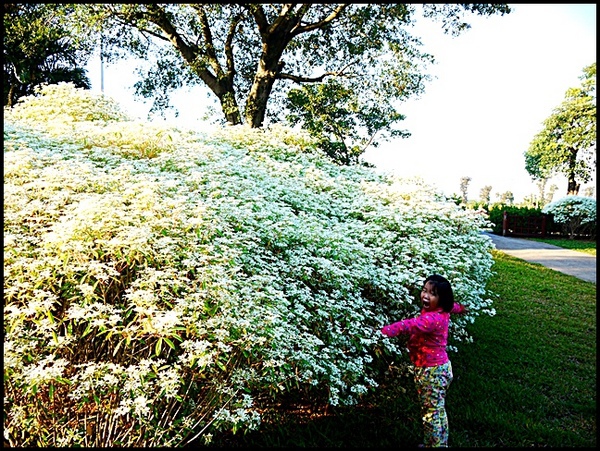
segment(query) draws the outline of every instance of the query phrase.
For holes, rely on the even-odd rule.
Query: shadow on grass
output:
[[[299,401],[288,401],[269,411],[264,413],[260,430],[244,434],[225,434],[208,447],[362,447],[416,447],[422,440],[415,393],[407,393],[414,388],[412,378],[404,376],[390,381],[369,395],[357,406],[341,406],[335,407]],[[406,393],[398,387],[407,385]]]

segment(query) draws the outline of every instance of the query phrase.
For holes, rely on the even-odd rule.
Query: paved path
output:
[[[496,249],[515,257],[534,263],[538,263],[555,270],[581,279],[596,284],[596,257],[591,255],[558,247],[550,244],[518,238],[510,237],[506,237],[487,232],[482,232],[489,237],[495,245]]]

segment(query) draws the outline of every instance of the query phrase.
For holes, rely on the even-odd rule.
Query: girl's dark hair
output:
[[[450,283],[447,279],[442,276],[437,274],[433,274],[428,277],[425,281],[423,285],[430,281],[435,291],[434,292],[439,298],[439,305],[443,310],[445,312],[450,312],[454,305],[454,296],[452,288]]]

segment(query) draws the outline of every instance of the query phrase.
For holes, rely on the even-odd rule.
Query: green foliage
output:
[[[542,213],[541,209],[537,207],[523,206],[517,206],[501,203],[493,203],[488,208],[489,220],[492,224],[492,230],[494,233],[502,235],[503,231],[503,223],[504,211],[509,215],[523,218],[532,217],[540,217]],[[550,226],[551,221],[551,217],[548,222],[548,226]]]
[[[490,202],[490,194],[492,189],[492,185],[487,185],[480,189],[480,201],[484,204],[489,204]]]
[[[378,143],[373,141],[376,134],[380,132],[384,133],[391,128],[392,124],[405,118],[393,109],[389,102],[382,99],[366,99],[360,101],[355,90],[348,89],[337,80],[333,79],[321,84],[304,86],[297,89],[291,89],[288,93],[287,103],[290,113],[286,119],[293,125],[300,124],[321,143],[321,147],[332,160],[340,164],[346,165],[359,163],[359,157],[366,149],[368,145]],[[388,137],[409,136],[408,133],[397,130],[392,130],[388,133]]]
[[[394,127],[405,117],[397,111],[401,102],[424,92],[428,66],[433,62],[433,56],[421,51],[421,41],[408,33],[419,7],[430,20],[441,20],[444,31],[457,35],[470,26],[463,19],[468,14],[488,15],[510,13],[510,8],[505,4],[416,5],[410,4],[266,4],[228,3],[224,4],[86,4],[73,7],[83,23],[102,26],[104,48],[107,54],[129,51],[149,62],[136,86],[136,93],[154,99],[152,110],[160,111],[169,107],[169,93],[183,85],[204,84],[220,103],[223,122],[235,125],[245,123],[253,129],[281,121],[289,115],[292,121],[308,128],[321,143],[321,147],[340,163],[355,162],[364,148],[390,136],[409,136]],[[287,92],[299,85],[299,89],[288,98]]]
[[[3,4],[3,86],[3,105],[13,106],[20,98],[34,93],[35,87],[42,83],[73,82],[75,86],[89,89],[91,85],[83,67],[89,52],[72,38],[69,28],[60,22],[61,15],[64,11],[62,5],[44,4]]]
[[[544,122],[544,127],[534,138],[525,154],[525,167],[529,174],[535,179],[549,178],[556,174],[563,174],[568,178],[567,194],[578,194],[580,183],[590,181],[596,165],[596,62],[584,68],[581,78],[582,82],[580,87],[568,89],[565,95],[565,99]]]
[[[593,234],[595,237],[596,223],[597,219],[596,200],[592,198],[572,195],[564,197],[545,206],[542,211],[553,215],[555,222],[561,224],[565,233],[572,239],[577,234]]]
[[[471,201],[467,203],[467,208],[469,208],[473,210],[478,210],[487,214],[489,209],[489,205],[491,205],[487,202],[477,201]]]
[[[381,325],[414,314],[419,305],[415,290],[432,271],[446,275],[470,313],[452,322],[450,350],[472,340],[465,327],[481,317],[495,314],[484,284],[491,276],[491,243],[479,232],[486,222],[481,215],[454,205],[422,182],[384,177],[362,166],[338,166],[314,149],[313,140],[284,128],[254,129],[245,126],[217,128],[207,136],[159,124],[136,128],[133,122],[95,119],[106,104],[90,102],[91,119],[81,121],[61,112],[46,120],[42,113],[78,104],[80,91],[68,84],[49,91],[63,96],[41,95],[4,112],[4,434],[10,447],[31,446],[86,447],[183,446],[196,437],[209,444],[213,434],[258,430],[262,414],[287,396],[314,399],[331,406],[355,405],[377,386],[390,361],[406,359],[404,346],[381,335]],[[149,155],[131,154],[132,147],[149,136],[156,136],[158,150]]]
[[[573,250],[591,255],[596,255],[596,241],[594,240],[579,239],[575,240],[566,238],[557,238],[553,237],[549,238],[548,237],[544,238],[528,238],[534,241],[544,242],[550,244],[561,247],[567,249]]]
[[[507,191],[503,193],[498,193],[499,201],[501,203],[507,204],[508,205],[512,205],[514,201],[514,195],[511,191]]]

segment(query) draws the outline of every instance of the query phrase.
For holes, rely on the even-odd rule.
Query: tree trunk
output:
[[[221,106],[222,111],[225,117],[227,124],[232,125],[238,125],[242,123],[239,108],[235,99],[234,91],[230,91],[218,96]]]
[[[11,108],[14,106],[15,102],[15,92],[16,92],[14,83],[11,83],[10,86],[7,99],[7,105],[10,109]]]
[[[204,68],[196,68],[193,62],[196,56],[194,53],[191,57],[184,54],[184,58],[189,63],[193,70],[212,92],[216,95],[219,100],[223,114],[228,125],[238,125],[242,123],[241,113],[235,97],[235,88],[233,84],[233,76],[229,75],[225,76],[219,73],[220,76],[215,76]]]
[[[567,195],[578,195],[580,187],[580,184],[577,183],[573,175],[570,175],[568,179],[568,190]]]
[[[301,16],[291,19],[289,15],[278,19],[279,23],[271,26],[276,28],[271,30],[268,35],[263,35],[262,53],[259,62],[256,74],[246,102],[245,117],[247,123],[252,128],[260,128],[263,124],[265,118],[267,107],[267,103],[270,96],[273,85],[282,66],[281,58],[286,47],[290,41],[291,37],[290,31],[300,18]]]
[[[212,92],[216,95],[219,100],[222,111],[228,125],[238,125],[242,123],[240,110],[235,97],[235,89],[231,80],[226,77],[217,78],[206,69],[197,69],[191,64],[192,69]]]
[[[272,56],[263,53],[254,81],[247,100],[245,114],[246,122],[253,128],[260,128],[263,124],[266,115],[267,103],[277,74],[279,59],[282,53]]]
[[[568,184],[568,190],[567,195],[577,195],[579,191],[580,185],[576,181],[575,176],[576,160],[577,154],[577,150],[571,148],[569,155],[569,161]]]

